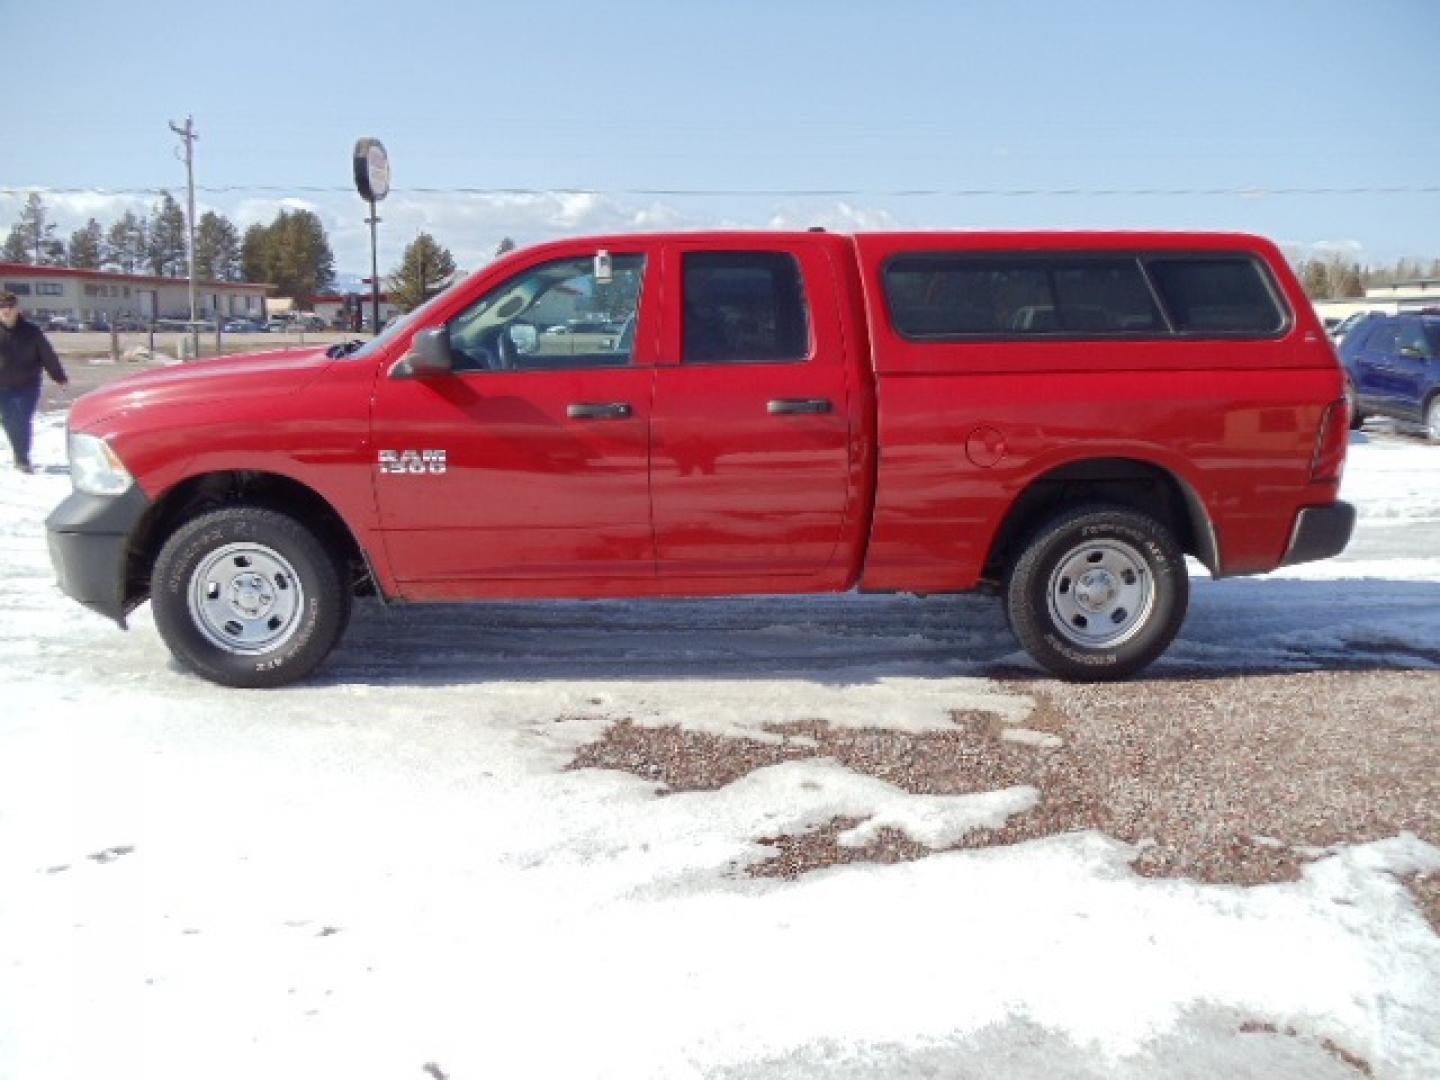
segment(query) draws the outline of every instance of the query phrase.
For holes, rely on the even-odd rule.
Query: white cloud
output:
[[[1323,260],[1335,256],[1341,256],[1348,260],[1364,264],[1367,260],[1363,243],[1357,240],[1349,239],[1292,240],[1284,239],[1275,241],[1292,264],[1316,258]]]
[[[510,237],[522,246],[574,235],[732,228],[801,229],[817,226],[839,232],[893,229],[900,225],[890,211],[841,201],[791,201],[775,205],[756,200],[753,210],[723,216],[701,206],[684,207],[658,199],[642,202],[599,193],[553,192],[479,194],[427,194],[396,192],[380,204],[379,259],[383,274],[398,264],[404,246],[424,230],[451,250],[461,268],[474,269],[490,261],[501,239]],[[366,205],[357,196],[339,193],[299,197],[269,196],[221,196],[202,193],[197,200],[197,214],[211,210],[228,215],[242,233],[251,223],[271,221],[281,210],[305,209],[316,213],[326,228],[340,273],[368,273],[371,249]],[[43,193],[46,206],[63,239],[93,216],[107,227],[127,210],[149,215],[157,199],[149,195],[86,193]],[[0,232],[16,219],[26,198],[21,194],[0,194]]]
[[[770,216],[766,226],[773,229],[801,229],[819,227],[838,232],[878,231],[891,230],[899,227],[898,219],[888,210],[855,206],[843,200],[829,204],[811,205],[789,205],[778,210]]]

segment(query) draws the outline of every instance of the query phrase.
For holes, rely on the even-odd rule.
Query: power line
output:
[[[1440,194],[1440,185],[1398,185],[1390,186],[1158,188],[1022,188],[912,189],[818,188],[810,189],[594,188],[570,187],[544,188],[506,187],[408,187],[391,189],[395,194],[468,196],[565,195],[649,197],[873,198],[1090,197],[1243,197],[1353,195]],[[354,193],[353,187],[306,185],[196,185],[195,190],[209,194],[262,194],[285,195]],[[0,195],[100,195],[159,196],[167,187],[24,187],[0,186]]]

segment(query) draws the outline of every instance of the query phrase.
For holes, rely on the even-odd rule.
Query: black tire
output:
[[[1008,575],[1005,600],[1011,628],[1027,652],[1044,667],[1061,678],[1073,681],[1103,681],[1125,678],[1146,667],[1166,650],[1179,630],[1188,609],[1189,583],[1183,553],[1167,527],[1143,512],[1116,506],[1089,504],[1052,518],[1030,537]]]
[[[151,597],[157,629],[178,661],[206,679],[231,687],[270,688],[293,683],[311,673],[326,658],[348,623],[352,599],[335,559],[313,532],[285,513],[263,508],[239,506],[207,512],[183,525],[163,544],[152,573]]]
[[[1367,417],[1360,411],[1358,399],[1352,383],[1347,378],[1346,385],[1346,396],[1349,407],[1350,417],[1350,430],[1360,430]]]

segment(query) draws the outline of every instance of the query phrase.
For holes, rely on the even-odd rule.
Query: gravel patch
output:
[[[777,743],[724,738],[671,728],[646,728],[621,720],[577,754],[572,766],[620,769],[662,784],[670,791],[713,790],[765,765],[819,755],[917,794],[958,794],[1028,784],[1042,791],[1039,805],[998,830],[977,830],[955,845],[961,849],[1015,843],[1078,829],[1095,829],[1140,848],[1134,867],[1143,875],[1245,885],[1295,879],[1302,865],[1335,845],[1382,839],[1407,831],[1440,845],[1440,674],[1383,672],[1324,672],[1214,679],[1148,679],[1119,684],[1074,685],[1042,678],[1005,684],[1037,702],[1025,728],[1054,738],[1006,739],[1007,726],[988,713],[958,712],[954,731],[917,736],[881,730],[837,731],[820,722],[774,726]],[[856,822],[840,819],[800,835],[764,838],[777,854],[748,870],[757,875],[790,877],[827,866],[860,860],[890,862],[923,857],[931,850],[891,830],[863,848],[843,848],[835,839]],[[1440,878],[1434,875],[1406,880],[1432,925],[1440,931]]]

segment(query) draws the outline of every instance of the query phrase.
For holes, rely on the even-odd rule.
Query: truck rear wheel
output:
[[[1086,505],[1052,519],[1033,535],[1012,568],[1007,582],[1006,603],[1012,631],[1032,657],[1058,677],[1076,681],[1119,680],[1144,668],[1166,650],[1180,628],[1188,608],[1189,584],[1182,551],[1165,525],[1141,512],[1116,506]]]
[[[183,525],[163,544],[152,574],[151,597],[157,628],[170,650],[182,664],[209,680],[231,687],[268,688],[292,683],[313,671],[329,653],[348,623],[351,599],[335,560],[316,536],[292,517],[270,509],[241,506],[207,512]]]

